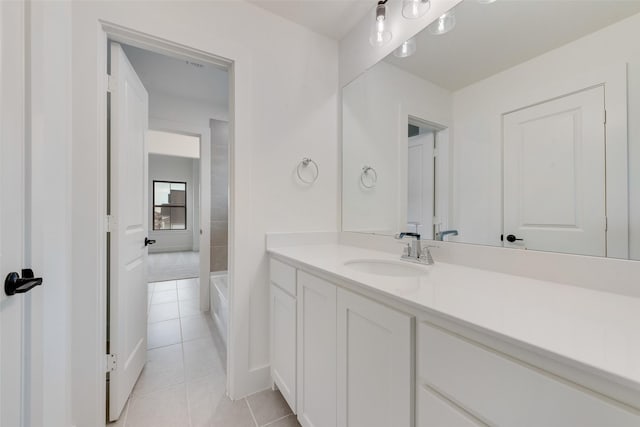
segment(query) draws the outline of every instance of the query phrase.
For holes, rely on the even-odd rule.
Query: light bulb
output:
[[[452,9],[441,16],[434,22],[428,27],[431,34],[436,35],[442,35],[450,31],[454,28],[456,24],[456,20],[455,15]]]
[[[414,54],[417,46],[415,38],[410,38],[397,48],[393,51],[394,56],[401,58],[405,58],[410,56]]]
[[[495,2],[497,0],[477,0],[478,3],[483,4],[490,4]]]
[[[416,19],[421,17],[425,15],[430,8],[431,5],[430,0],[403,0],[402,13],[405,18],[412,19]]]
[[[392,37],[392,33],[388,30],[387,26],[386,17],[386,6],[383,4],[379,4],[376,8],[376,12],[374,24],[372,28],[372,32],[370,38],[370,42],[373,46],[378,47],[382,46],[386,44],[391,41]]]

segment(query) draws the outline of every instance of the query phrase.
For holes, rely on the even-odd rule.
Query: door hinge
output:
[[[439,153],[439,149],[438,148],[434,148],[433,152],[433,156],[436,157],[438,157]]]
[[[603,119],[603,124],[607,124],[607,110],[604,110]]]
[[[109,92],[113,92],[115,89],[115,80],[112,76],[107,74],[106,79],[107,77],[107,91]]]
[[[608,218],[609,217],[605,216],[604,221],[604,227],[605,231],[608,231]]]
[[[107,233],[110,233],[112,230],[112,216],[110,215],[106,215],[105,218],[105,228]]]
[[[106,354],[105,361],[106,361],[105,368],[105,372],[112,372],[116,370],[117,368],[117,355],[113,354]]]

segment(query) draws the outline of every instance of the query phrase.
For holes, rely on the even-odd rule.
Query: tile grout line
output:
[[[286,415],[265,424],[262,426],[260,427],[268,427],[273,425],[278,422],[283,420],[295,414],[291,413]]]
[[[256,427],[260,427],[258,423],[252,408],[247,398],[242,399],[246,402],[247,406],[248,407],[253,420]]]

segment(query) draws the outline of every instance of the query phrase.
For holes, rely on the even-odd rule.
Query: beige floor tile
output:
[[[226,388],[226,377],[219,375],[209,375],[211,376],[202,377],[187,383],[187,399],[192,427],[201,426],[211,426],[213,422],[214,410],[226,396],[225,392]]]
[[[181,343],[180,319],[174,319],[165,321],[148,324],[148,349],[151,349]]]
[[[214,413],[211,419],[213,427],[256,427],[256,426],[248,406],[245,400],[232,401],[225,397],[214,409]]]
[[[265,425],[292,413],[291,410],[282,396],[279,391],[274,391],[270,389],[249,396],[246,398],[248,403],[259,426]]]
[[[187,286],[189,287],[182,287],[178,288],[178,297],[180,301],[191,300],[198,300],[199,298],[199,288],[197,287]]]
[[[175,290],[176,288],[176,281],[166,281],[162,282],[155,282],[154,292],[159,292],[171,290]]]
[[[266,426],[263,427],[301,427],[301,426],[297,419],[296,415],[292,414],[288,416],[266,425]]]
[[[154,291],[152,298],[152,304],[157,304],[171,302],[177,302],[178,298],[176,290],[168,290],[166,291]]]
[[[211,328],[212,324],[208,315],[206,314],[201,314],[201,315],[182,318],[181,321],[183,341],[188,341],[203,338],[212,338]]]
[[[153,323],[166,320],[175,319],[179,318],[180,314],[178,310],[178,303],[174,301],[174,302],[161,303],[157,304],[151,304],[149,308],[149,312],[148,323]]]
[[[184,382],[184,367],[182,345],[177,344],[169,346],[153,349],[147,351],[147,362],[134,388],[133,393],[136,397],[151,393],[169,386],[182,383]]]
[[[211,339],[206,338],[197,340],[184,342],[183,345],[185,368],[185,376],[188,381],[210,375],[220,376],[221,377],[225,375],[225,370],[218,356],[217,352]]]
[[[194,316],[198,316],[204,314],[200,310],[199,299],[194,299],[190,300],[179,301],[179,313],[181,318],[189,317]]]
[[[189,418],[185,384],[179,384],[139,397],[134,397],[131,402],[126,421],[126,427],[185,427],[189,426]]]

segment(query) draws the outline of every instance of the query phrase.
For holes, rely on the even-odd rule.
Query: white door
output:
[[[147,331],[147,256],[146,240],[148,227],[148,154],[146,142],[146,134],[148,126],[148,94],[132,67],[120,45],[111,42],[111,135],[110,202],[111,206],[110,233],[110,296],[108,352],[116,357],[116,367],[109,375],[109,420],[117,420],[146,361]]]
[[[337,297],[337,427],[411,427],[413,420],[413,389],[414,385],[412,327],[413,317],[348,291],[339,288]]]
[[[504,245],[509,247],[599,256],[606,256],[605,154],[604,87],[597,87],[504,115],[504,130]]]
[[[27,424],[29,409],[27,381],[26,377],[28,354],[25,347],[29,329],[26,318],[31,316],[28,305],[29,294],[20,293],[10,296],[5,293],[5,279],[10,272],[20,273],[24,266],[25,242],[25,150],[24,89],[24,34],[25,10],[23,2],[0,2],[0,276],[2,283],[0,294],[0,427],[19,427]]]
[[[431,132],[410,137],[408,143],[408,181],[407,226],[406,230],[419,233],[426,239],[433,239],[434,195],[435,188],[434,175],[434,156],[435,134]]]
[[[298,307],[297,313],[298,319],[298,338],[297,413],[300,424],[304,427],[336,427],[336,286],[330,283],[304,272],[298,271],[297,295]]]

